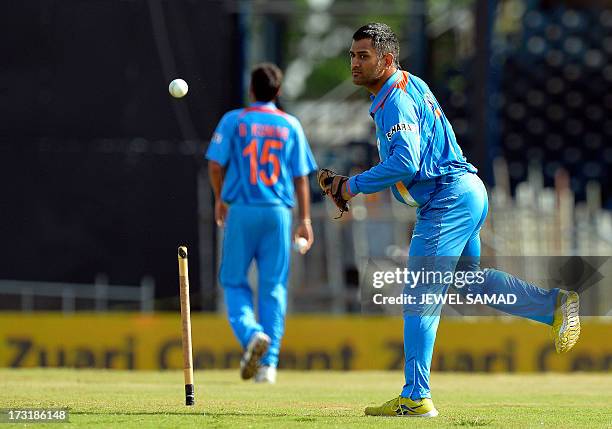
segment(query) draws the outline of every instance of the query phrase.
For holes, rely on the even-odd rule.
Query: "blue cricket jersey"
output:
[[[284,205],[288,207],[294,207],[294,178],[307,175],[316,169],[316,164],[300,123],[296,118],[278,109],[273,102],[256,102],[245,108],[230,111],[223,116],[214,133],[205,157],[218,163],[226,169],[221,195],[222,200],[230,204],[235,203],[254,205]]]
[[[430,199],[436,188],[439,178],[449,175],[458,175],[467,172],[477,173],[477,169],[466,160],[457,142],[451,125],[426,83],[417,77],[399,69],[387,80],[373,100],[370,111],[376,125],[377,144],[381,162],[367,171],[350,178],[348,185],[351,194],[364,193],[369,194],[390,187],[394,196],[398,201],[413,206],[421,206]]]

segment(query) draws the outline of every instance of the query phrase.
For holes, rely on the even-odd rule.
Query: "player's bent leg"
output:
[[[579,297],[577,293],[564,291],[559,289],[546,290],[529,283],[507,273],[491,269],[482,271],[484,281],[479,284],[474,284],[458,289],[462,293],[470,293],[484,296],[489,295],[510,294],[516,296],[516,302],[511,304],[502,302],[495,304],[491,302],[490,306],[506,313],[531,319],[553,326],[551,332],[558,354],[568,351],[577,343],[580,333],[579,306]],[[481,220],[464,248],[461,258],[457,266],[457,270],[468,271],[480,271],[480,229],[486,217],[487,208],[485,205]],[[482,191],[485,196],[486,191]]]
[[[557,296],[556,304],[552,326],[551,334],[553,338],[557,353],[564,353],[570,350],[578,341],[580,334],[579,301],[579,296],[576,292],[560,290]]]
[[[501,300],[486,304],[491,307],[515,316],[519,316],[550,325],[553,325],[553,314],[555,310],[559,289],[546,290],[507,273],[493,269],[485,269],[481,272],[482,283],[475,282],[458,289],[461,293],[484,297],[506,296],[512,298],[505,302]]]
[[[415,400],[413,400],[399,396],[388,401],[379,406],[365,407],[365,414],[369,416],[403,417],[435,417],[439,414],[432,401],[430,398],[426,398]]]
[[[487,269],[482,272],[484,280],[483,284],[474,284],[457,290],[463,293],[470,293],[481,297],[502,295],[515,297],[515,302],[505,302],[489,303],[488,305],[506,313],[544,323],[552,326],[551,333],[557,353],[563,353],[568,351],[577,343],[580,333],[579,298],[578,293],[559,289],[545,290],[511,275],[507,273],[492,269]]]

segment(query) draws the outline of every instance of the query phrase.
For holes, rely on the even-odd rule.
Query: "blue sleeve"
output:
[[[404,98],[396,101],[390,101],[384,108],[382,122],[382,129],[389,143],[389,156],[384,161],[364,172],[350,178],[348,186],[352,194],[362,193],[369,194],[388,188],[400,181],[410,181],[419,169],[420,159],[420,134],[418,117],[416,111],[416,107],[413,102]]]
[[[305,176],[317,169],[317,166],[313,155],[301,125],[296,118],[293,122],[293,127],[295,139],[290,156],[289,162],[291,170],[291,174],[293,178],[298,177]]]
[[[220,121],[215,130],[212,137],[206,153],[206,159],[214,161],[218,163],[222,166],[226,166],[229,160],[231,153],[231,141],[234,135],[236,127],[236,118],[237,116],[235,111],[232,111],[225,114]]]

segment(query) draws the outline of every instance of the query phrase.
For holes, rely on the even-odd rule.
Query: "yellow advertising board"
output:
[[[178,369],[182,367],[180,314],[85,314],[63,315],[59,313],[1,313],[0,318],[0,367],[66,367],[132,369]],[[549,327],[525,320],[476,317],[472,318],[443,318],[439,328],[432,366],[435,371],[531,372],[544,371],[609,371],[612,367],[612,318],[584,318],[580,342],[569,354],[557,355],[549,335]],[[403,327],[401,318],[366,316],[295,315],[288,318],[281,353],[281,367],[293,369],[329,369],[342,370],[401,369],[403,364]],[[225,318],[221,315],[193,314],[192,319],[194,366],[198,369],[215,368],[234,368],[238,366],[241,351]]]

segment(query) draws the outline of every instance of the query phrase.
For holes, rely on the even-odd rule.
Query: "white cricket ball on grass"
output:
[[[175,98],[182,98],[187,94],[188,90],[188,85],[185,80],[178,78],[180,79],[175,79],[170,82],[169,87],[169,93]]]

